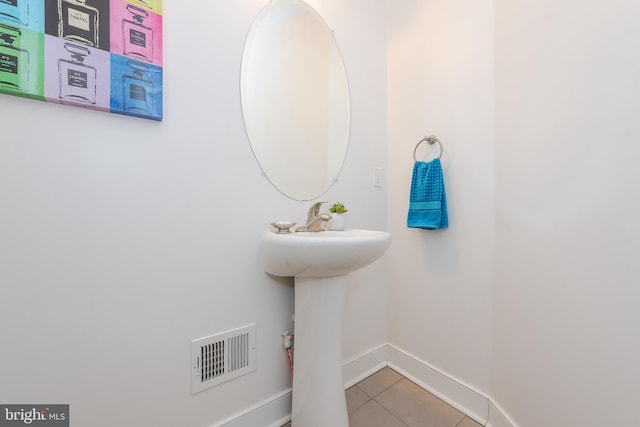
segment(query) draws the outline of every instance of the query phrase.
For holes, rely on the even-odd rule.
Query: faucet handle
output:
[[[320,201],[322,202],[317,202],[312,205],[311,206],[309,209],[309,213],[314,215],[318,215],[322,204],[327,203],[326,201]]]

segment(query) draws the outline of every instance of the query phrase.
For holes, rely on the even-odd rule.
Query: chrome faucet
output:
[[[327,213],[319,213],[320,208],[322,204],[327,202],[318,202],[311,205],[307,214],[307,218],[306,225],[302,227],[298,227],[295,231],[301,231],[314,232],[323,231],[322,223],[328,221],[332,219],[331,215]]]

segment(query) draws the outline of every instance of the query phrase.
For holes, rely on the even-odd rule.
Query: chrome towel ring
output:
[[[421,140],[418,142],[414,149],[413,154],[414,161],[417,161],[416,156],[416,152],[421,143],[426,141],[430,145],[432,145],[436,143],[439,145],[440,151],[438,158],[440,159],[442,157],[443,151],[443,146],[442,144],[435,135],[429,135],[431,136],[426,136]]]

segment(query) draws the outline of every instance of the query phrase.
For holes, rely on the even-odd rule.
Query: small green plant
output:
[[[330,207],[329,211],[332,213],[345,213],[348,211],[342,203],[338,202],[336,202]]]

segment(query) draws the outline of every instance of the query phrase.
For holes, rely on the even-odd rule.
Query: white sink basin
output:
[[[264,270],[270,274],[283,277],[333,277],[342,276],[368,265],[378,259],[389,247],[391,240],[390,233],[382,231],[353,229],[342,231],[298,232],[287,234],[277,234],[273,231],[266,231],[262,238],[263,250]]]

